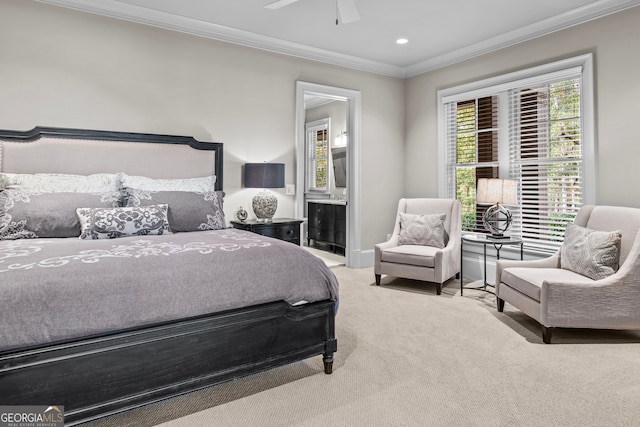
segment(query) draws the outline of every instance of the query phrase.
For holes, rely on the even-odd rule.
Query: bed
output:
[[[333,354],[337,349],[334,320],[338,297],[337,280],[323,262],[296,245],[245,231],[227,228],[223,211],[223,144],[200,142],[191,137],[39,127],[29,131],[0,131],[0,171],[4,190],[0,191],[0,320],[0,402],[4,405],[64,405],[65,425],[76,424],[321,354],[326,374],[332,374]],[[66,187],[68,176],[74,176],[71,190]]]

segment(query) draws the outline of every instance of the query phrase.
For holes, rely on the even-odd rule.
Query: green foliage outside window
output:
[[[456,163],[460,165],[476,163],[476,107],[475,102],[459,103],[456,115]],[[456,197],[461,203],[462,225],[462,229],[466,231],[473,231],[476,227],[476,171],[475,167],[456,167]]]
[[[327,147],[326,130],[322,134],[318,131],[318,138],[315,145],[315,188],[327,188]]]
[[[473,231],[476,227],[476,179],[475,168],[457,168],[456,173],[456,181],[458,184],[456,190],[456,197],[461,203],[462,225],[462,229],[466,231]]]
[[[549,166],[546,172],[548,190],[549,222],[549,240],[562,241],[566,224],[572,222],[575,216],[573,212],[577,211],[581,202],[581,187],[578,181],[576,170],[580,167],[576,160],[581,158],[580,109],[580,89],[579,82],[577,79],[550,84],[548,90],[549,120],[549,159],[566,159],[566,162],[559,162]]]

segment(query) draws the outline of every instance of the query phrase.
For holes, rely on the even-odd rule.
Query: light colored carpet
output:
[[[90,423],[91,427],[132,426],[196,427],[201,426],[584,426],[637,426],[640,415],[640,332],[573,330],[556,331],[551,345],[543,345],[537,324],[507,304],[504,314],[496,312],[494,295],[478,291],[465,291],[464,297],[459,296],[459,281],[448,282],[441,296],[435,295],[435,286],[414,281],[384,277],[380,288],[374,285],[372,269],[353,269],[339,267],[333,269],[340,282],[340,306],[336,321],[338,347],[332,375],[324,375],[320,357],[179,397]]]

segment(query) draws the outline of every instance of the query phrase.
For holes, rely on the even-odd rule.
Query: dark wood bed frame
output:
[[[281,301],[139,328],[115,331],[105,334],[32,348],[0,352],[0,405],[64,405],[65,425],[72,425],[109,415],[191,391],[319,355],[323,356],[325,374],[332,374],[333,355],[337,348],[334,329],[335,302],[327,300],[295,307]],[[203,143],[189,137],[39,127],[27,132],[0,131],[0,140],[29,142],[43,137],[100,140],[187,144],[197,149],[215,150],[216,188],[222,190],[222,143]]]

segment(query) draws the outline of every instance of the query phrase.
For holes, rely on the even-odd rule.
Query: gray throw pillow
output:
[[[430,246],[439,248],[443,248],[447,245],[444,224],[446,214],[422,215],[400,213],[400,245],[415,245]]]
[[[5,190],[0,193],[0,240],[10,240],[26,238],[55,238],[78,237],[81,232],[80,223],[76,214],[76,209],[80,207],[100,207],[109,208],[119,206],[120,192],[81,193],[75,192],[43,193],[31,193],[18,190]]]
[[[108,209],[104,208],[80,208],[76,210],[81,226],[80,239],[108,239],[129,236],[136,236],[171,234],[167,216],[168,206],[164,204],[141,207],[121,207]]]
[[[124,191],[127,206],[146,206],[160,203],[169,205],[168,218],[173,232],[184,232],[223,229],[227,227],[223,207],[223,199],[224,195],[223,191],[203,192],[173,191],[146,191],[127,187]]]
[[[595,280],[603,279],[613,274],[618,270],[621,244],[621,231],[608,232],[591,230],[574,224],[570,224],[566,226],[565,238],[561,248],[561,268],[572,271]]]

